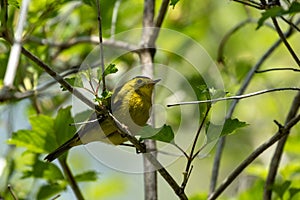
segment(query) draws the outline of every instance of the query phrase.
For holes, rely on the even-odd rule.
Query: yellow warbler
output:
[[[141,127],[145,125],[149,118],[149,115],[152,104],[152,96],[154,85],[160,80],[153,80],[147,77],[141,76],[137,76],[119,87],[115,89],[111,98],[111,111],[114,117],[121,123],[126,126],[131,133],[136,133]],[[74,136],[51,153],[46,156],[45,159],[50,162],[52,161],[71,148],[78,145],[85,144],[96,141],[100,141],[117,145],[121,144],[127,140],[126,137],[122,136],[121,132],[118,127],[110,116],[97,116],[94,113],[90,120],[80,128]]]

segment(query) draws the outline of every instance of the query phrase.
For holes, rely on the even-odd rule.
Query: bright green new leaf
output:
[[[82,173],[75,176],[75,180],[78,182],[92,181],[96,181],[98,177],[98,173],[95,171],[89,171]]]
[[[59,110],[56,118],[54,120],[50,117],[43,115],[31,116],[29,120],[33,130],[20,130],[12,134],[12,138],[8,140],[8,144],[13,144],[20,147],[26,147],[29,151],[37,153],[43,153],[52,151],[72,136],[76,130],[74,126],[69,126],[69,124],[73,122],[70,111],[71,107],[67,107],[67,108]]]
[[[143,127],[141,131],[137,134],[140,135],[141,135],[141,140],[147,139],[151,139],[168,143],[170,143],[173,141],[174,137],[174,133],[171,127],[171,126],[165,124],[165,125],[159,128],[154,128],[148,125]]]
[[[31,151],[36,153],[40,153],[47,152],[53,149],[55,146],[53,143],[54,139],[53,134],[53,119],[47,116],[43,115],[37,115],[39,116],[34,116],[29,118],[30,123],[32,126],[32,130],[20,130],[12,134],[12,138],[8,140],[8,144],[13,144],[20,147],[24,147]]]
[[[118,70],[115,65],[116,64],[108,64],[110,65],[106,67],[104,72],[104,76],[106,76],[110,74],[116,73]],[[101,74],[100,72],[99,74]]]

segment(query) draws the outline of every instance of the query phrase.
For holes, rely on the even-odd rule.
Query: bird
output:
[[[74,135],[74,136],[50,153],[44,158],[46,161],[51,162],[73,147],[80,145],[87,144],[91,142],[99,141],[115,145],[119,145],[127,141],[127,139],[122,132],[119,125],[125,125],[130,133],[135,134],[144,126],[145,126],[149,118],[152,105],[152,96],[155,84],[160,81],[160,79],[154,80],[148,77],[142,76],[136,76],[124,84],[114,90],[112,96],[110,97],[109,110],[112,115],[100,114],[93,113],[88,122],[84,123]],[[118,120],[118,124],[114,121]]]

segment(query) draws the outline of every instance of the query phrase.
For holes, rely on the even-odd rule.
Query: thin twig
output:
[[[118,13],[119,9],[121,1],[122,0],[116,0],[116,1],[114,5],[112,17],[111,28],[111,35],[110,37],[113,41],[115,37],[116,24],[118,15]]]
[[[228,97],[224,97],[215,99],[204,100],[196,101],[183,102],[166,105],[169,107],[183,105],[197,104],[208,103],[213,103],[221,101],[235,100],[239,100],[242,99],[256,96],[268,93],[282,91],[300,91],[300,88],[296,87],[291,87],[287,88],[275,88],[263,90],[255,92],[242,95],[232,96]]]
[[[64,160],[60,158],[58,159],[60,164],[61,165],[65,175],[75,195],[78,200],[84,200],[84,198],[81,192],[73,175],[70,169],[65,160]]]
[[[261,73],[273,71],[289,71],[300,72],[300,69],[290,68],[270,68],[272,69],[258,70],[257,69],[256,73]]]
[[[300,60],[288,42],[285,36],[281,30],[280,26],[279,26],[276,18],[274,17],[271,18],[274,25],[276,29],[278,34],[280,37],[282,41],[285,45],[295,61],[300,68]]]
[[[271,160],[267,178],[264,187],[264,191],[263,198],[264,200],[268,200],[272,198],[272,191],[271,187],[274,183],[275,179],[279,166],[283,152],[284,146],[288,138],[288,134],[287,134],[282,138],[280,139],[275,150],[274,155],[273,155]],[[286,118],[285,124],[287,124],[291,119],[295,117],[298,112],[300,105],[300,92],[298,92],[293,101],[292,105],[288,114]]]
[[[262,65],[266,60],[274,51],[281,43],[282,41],[279,39],[268,49],[248,73],[242,85],[236,95],[240,95],[244,93],[253,77],[255,73]],[[220,167],[220,163],[221,155],[225,146],[225,138],[227,137],[223,136],[219,141],[217,145],[216,155],[215,156],[212,171],[210,190],[211,192],[215,190],[216,182],[217,182],[218,174]],[[231,117],[236,107],[239,100],[233,100],[233,101],[230,105],[230,107],[226,116],[226,119],[232,118]],[[293,28],[289,28],[289,30],[285,33],[285,37],[287,38],[291,36],[293,32]],[[296,24],[300,23],[300,20],[298,20]]]
[[[163,3],[162,1],[161,6],[157,17],[155,22],[155,26],[156,28],[160,28],[161,27],[165,17],[167,10],[169,6],[169,1],[171,0],[163,0]]]
[[[61,49],[67,49],[76,45],[84,43],[88,43],[98,45],[99,43],[99,37],[97,36],[83,36],[79,37],[73,38],[66,42],[61,42],[63,43],[47,40],[49,39],[44,39],[36,37],[31,37],[27,39],[27,41],[31,41],[42,45],[48,45],[52,47],[58,47]],[[127,51],[138,52],[140,47],[136,45],[132,44],[126,42],[113,39],[103,39],[103,45],[115,48],[127,50]]]
[[[148,159],[166,181],[174,191],[180,199],[185,200],[187,200],[188,199],[184,192],[179,186],[173,178],[169,173],[161,164],[154,155],[150,153],[146,153],[146,149],[145,146],[140,143],[132,134],[125,125],[124,125],[110,113],[109,114],[111,118],[112,116],[112,118],[116,124],[120,129],[127,139],[131,142],[138,151],[139,152],[144,153],[143,155]]]
[[[190,172],[191,171],[192,163],[192,162],[196,156],[194,156],[198,153],[199,155],[200,151],[199,151],[195,154],[194,153],[198,139],[200,135],[201,131],[203,128],[207,117],[210,109],[210,107],[208,107],[202,120],[198,128],[197,132],[193,141],[193,143],[190,154],[189,155],[187,158],[187,162],[185,172],[183,173],[184,175],[183,181],[181,185],[181,188],[184,190],[188,181]],[[202,147],[206,146],[205,143]],[[200,149],[202,149],[201,147]]]
[[[222,153],[226,142],[226,137],[222,137],[219,141],[217,146],[214,160],[212,170],[211,180],[210,183],[209,194],[212,194],[214,191],[217,185],[217,182],[219,174],[219,168],[221,160]]]
[[[232,0],[238,3],[240,3],[244,5],[256,8],[261,10],[265,8],[260,4],[256,2],[252,1],[248,1],[238,0]]]
[[[18,200],[18,198],[13,189],[11,185],[8,185],[7,187],[9,192],[10,192],[11,195],[14,200]]]
[[[72,94],[78,98],[83,102],[90,107],[90,108],[95,109],[95,104],[93,103],[77,90],[74,88],[67,82],[57,73],[50,68],[50,66],[49,66],[38,58],[38,57],[34,55],[23,47],[22,48],[22,53],[31,60],[35,63],[42,68],[59,83]]]
[[[247,24],[255,21],[250,18],[247,18],[247,19],[241,22],[234,27],[228,32],[225,35],[222,39],[218,48],[217,61],[221,63],[224,63],[223,54],[224,56],[224,49],[225,45],[230,37],[236,32]]]
[[[281,19],[292,27],[299,32],[300,32],[300,28],[296,25],[290,21],[286,19],[282,16],[280,16]]]
[[[221,184],[214,192],[210,194],[208,200],[212,200],[217,199],[222,192],[229,186],[244,169],[250,164],[260,155],[271,146],[276,142],[289,133],[290,129],[300,121],[300,115],[298,115],[298,116],[292,119],[282,128],[268,140],[253,151],[240,165],[233,170],[230,174]]]
[[[101,67],[102,73],[101,78],[102,76],[102,81],[103,85],[102,92],[103,94],[106,90],[105,76],[104,72],[105,70],[104,61],[104,55],[103,46],[102,29],[102,19],[101,15],[100,0],[96,0],[97,4],[97,13],[98,25],[99,39],[100,55]],[[97,92],[100,85],[100,78],[99,80],[97,90]]]

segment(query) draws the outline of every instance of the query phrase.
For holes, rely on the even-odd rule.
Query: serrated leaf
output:
[[[110,65],[106,67],[104,72],[104,76],[106,76],[110,74],[116,73],[118,70],[115,65],[116,64],[108,64]],[[100,72],[99,75],[101,74]]]
[[[27,178],[31,177],[38,178],[42,178],[51,182],[56,182],[59,180],[64,180],[64,177],[59,168],[55,165],[51,163],[46,163],[39,160],[36,160],[34,164],[31,169],[23,172],[23,174],[22,178]]]
[[[170,143],[173,141],[174,137],[174,133],[171,127],[171,126],[165,124],[165,125],[161,126],[163,127],[158,128],[154,128],[148,125],[143,127],[142,130],[139,131],[138,135],[141,135],[141,140],[147,139],[151,139],[168,143]]]
[[[30,123],[32,126],[32,130],[20,130],[12,134],[12,138],[8,140],[8,144],[13,144],[20,147],[24,147],[33,152],[37,153],[41,153],[50,151],[54,147],[53,143],[54,139],[53,134],[53,119],[47,116],[43,115],[37,115],[39,116],[34,116],[29,118]]]
[[[76,130],[74,126],[69,126],[69,124],[73,122],[70,111],[71,106],[66,108],[59,110],[55,120],[50,117],[43,115],[34,116],[29,118],[30,123],[32,127],[32,130],[20,130],[12,134],[12,138],[8,140],[8,144],[13,144],[20,147],[24,147],[33,152],[38,153],[43,153],[52,151],[72,136]]]
[[[77,175],[74,177],[77,182],[95,181],[98,179],[98,173],[94,171],[88,171]]]
[[[66,189],[66,185],[60,184],[59,184],[55,183],[57,184],[43,185],[42,188],[41,186],[37,195],[37,199],[49,199],[60,192],[64,191]]]
[[[171,0],[170,2],[170,6],[173,6],[173,10],[175,7],[175,5],[180,1],[178,0]]]

